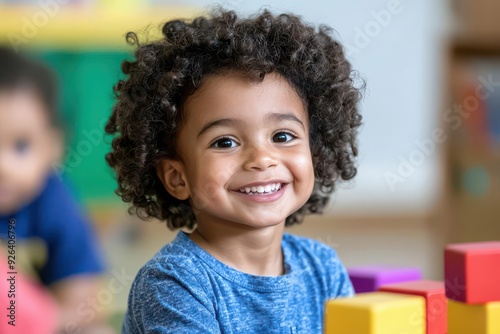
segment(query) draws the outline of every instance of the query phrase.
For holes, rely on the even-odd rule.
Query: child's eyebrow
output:
[[[197,137],[199,137],[205,132],[212,128],[219,127],[231,127],[241,125],[242,121],[235,119],[225,118],[223,119],[215,120],[205,125],[198,134]],[[299,123],[305,131],[305,127],[303,122],[294,115],[290,113],[270,113],[265,116],[266,122],[270,122],[277,123],[283,121],[293,121]]]
[[[265,117],[267,121],[274,122],[286,121],[287,120],[297,122],[301,125],[304,130],[305,130],[305,126],[304,126],[303,122],[294,115],[290,113],[270,113]]]
[[[229,119],[225,118],[227,119],[221,119],[213,121],[205,125],[198,134],[197,137],[199,137],[205,132],[212,128],[217,127],[229,127],[234,126],[241,123],[239,120],[233,119]]]

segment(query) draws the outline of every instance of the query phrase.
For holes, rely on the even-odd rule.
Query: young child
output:
[[[324,304],[327,299],[353,295],[353,288],[344,268],[333,249],[316,241],[284,233],[284,227],[300,223],[307,214],[322,212],[338,180],[349,180],[357,174],[353,159],[357,155],[356,134],[362,120],[357,107],[360,94],[341,45],[331,37],[331,29],[322,25],[318,30],[293,15],[274,15],[266,10],[254,17],[241,19],[233,12],[220,9],[209,18],[199,17],[192,21],[174,20],[163,25],[161,40],[141,44],[136,34],[129,33],[127,39],[137,46],[134,61],[124,61],[122,68],[127,77],[116,85],[117,102],[106,128],[107,133],[116,135],[106,161],[117,171],[118,193],[127,202],[131,202],[139,217],[164,219],[170,229],[195,229],[189,234],[180,230],[174,241],[162,248],[138,273],[132,286],[122,333],[322,333]]]
[[[103,272],[103,265],[94,233],[89,222],[82,213],[67,188],[52,171],[53,163],[60,160],[62,153],[63,141],[56,110],[56,82],[53,73],[42,65],[23,57],[6,47],[0,47],[0,238],[2,262],[7,263],[7,240],[16,242],[10,253],[14,262],[12,270],[29,279],[29,284],[37,283],[46,286],[59,305],[60,317],[57,330],[61,333],[98,333],[95,320],[101,318],[86,299],[96,295],[100,288],[98,276]],[[17,291],[13,299],[18,304],[17,327],[9,327],[14,334],[16,328],[27,328],[26,322],[35,321],[37,314],[25,314],[29,309],[26,304],[32,303],[43,309],[35,312],[46,312],[50,305],[43,306],[30,299],[28,291]],[[7,294],[3,278],[1,295]]]

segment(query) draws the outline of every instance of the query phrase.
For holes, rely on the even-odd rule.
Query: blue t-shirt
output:
[[[179,232],[174,240],[165,246],[149,261],[140,269],[134,281],[130,292],[127,310],[122,329],[123,334],[198,333],[248,334],[257,333],[295,333],[322,334],[324,305],[328,299],[354,295],[354,291],[346,271],[333,249],[317,241],[285,233],[282,242],[285,270],[285,274],[281,276],[257,276],[244,273],[222,263],[198,246],[183,232]]]
[[[0,241],[5,241],[8,235],[8,225],[10,220],[15,220],[16,260],[16,267],[21,271],[26,270],[28,275],[37,275],[41,282],[47,285],[76,274],[94,274],[103,272],[103,264],[95,235],[90,223],[80,210],[70,193],[69,189],[54,175],[50,175],[47,179],[43,190],[37,197],[14,214],[7,216],[0,215]]]

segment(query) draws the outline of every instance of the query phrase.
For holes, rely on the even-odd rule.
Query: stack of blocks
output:
[[[500,242],[483,242],[477,243],[451,244],[445,248],[445,272],[446,294],[449,299],[448,308],[448,325],[450,334],[500,334]]]
[[[421,280],[420,272],[414,268],[399,268],[368,266],[347,269],[356,292],[356,297],[331,300],[326,302],[324,327],[326,334],[454,334],[500,334],[500,242],[481,242],[475,243],[448,245],[445,251],[445,283],[436,281]]]

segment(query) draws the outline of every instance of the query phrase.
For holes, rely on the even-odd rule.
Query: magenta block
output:
[[[360,266],[358,267],[352,267],[347,269],[356,293],[369,292],[377,291],[380,286],[388,284],[399,283],[417,280],[421,280],[422,276],[420,269],[412,267],[375,266]]]

